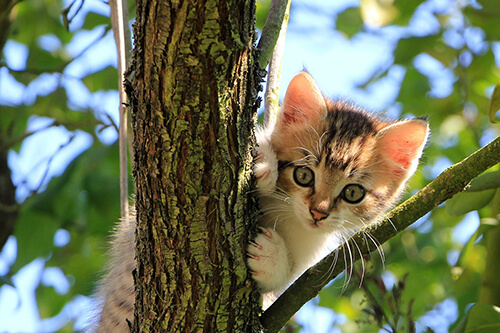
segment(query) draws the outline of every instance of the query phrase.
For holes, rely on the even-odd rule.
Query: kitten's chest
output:
[[[330,233],[317,230],[309,230],[302,225],[303,221],[301,221],[293,214],[284,214],[282,209],[279,213],[273,214],[266,214],[264,219],[261,221],[261,225],[267,228],[274,229],[284,240],[291,263],[293,275],[299,274],[321,259],[333,249],[334,244],[329,244],[333,237]]]
[[[292,270],[295,275],[296,272],[301,273],[312,265],[316,263],[329,253],[330,248],[328,243],[331,237],[330,233],[315,232],[311,230],[307,230],[302,226],[297,224],[301,221],[293,221],[288,228],[282,230],[278,230],[278,232],[284,239],[287,246],[290,258],[292,262]]]

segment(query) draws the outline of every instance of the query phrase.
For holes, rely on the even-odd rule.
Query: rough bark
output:
[[[0,151],[0,224],[0,252],[9,237],[13,232],[18,213],[18,205],[15,198],[15,192],[16,190],[12,182],[11,175],[11,171],[9,168],[7,161],[7,149]],[[0,147],[2,143],[0,139]]]
[[[246,270],[245,251],[253,207],[248,195],[255,107],[255,88],[252,53],[255,1],[196,1],[144,0],[137,3],[137,19],[134,29],[135,47],[129,76],[131,80],[129,91],[133,122],[135,162],[133,175],[136,184],[138,227],[137,234],[136,307],[133,332],[242,332],[256,328],[258,309],[257,295]]]
[[[20,1],[17,0],[0,0],[0,51],[2,51],[8,37],[11,23],[11,11],[14,6]]]

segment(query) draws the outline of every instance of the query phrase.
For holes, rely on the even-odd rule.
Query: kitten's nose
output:
[[[329,214],[324,212],[313,209],[310,209],[310,213],[313,218],[315,221],[319,221],[325,219]]]

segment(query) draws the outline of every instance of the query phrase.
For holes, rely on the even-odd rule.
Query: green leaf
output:
[[[62,7],[60,1],[46,0],[41,0],[37,1],[22,1],[15,6],[15,15],[11,29],[11,38],[32,48],[36,46],[39,37],[48,34],[55,34],[62,43],[66,44],[71,40],[72,34],[65,30],[62,25],[60,15]]]
[[[450,199],[446,201],[446,208],[449,214],[453,216],[465,214],[472,211],[481,209],[482,208],[490,203],[495,193],[495,189],[490,190],[480,191],[475,192],[471,191],[466,191],[458,193]]]
[[[271,4],[271,0],[260,0],[256,2],[256,28],[262,31],[263,28],[265,24],[269,11]]]
[[[490,189],[494,189],[500,187],[500,171],[493,171],[495,172],[491,172],[485,173],[476,178],[471,181],[470,186],[465,190],[470,191],[481,191]]]
[[[470,185],[465,191],[458,193],[446,202],[446,209],[449,214],[455,216],[464,214],[474,210],[478,210],[490,203],[495,193],[496,188],[500,187],[500,171],[494,171],[483,174],[471,181]]]
[[[55,232],[62,227],[70,227],[79,228],[80,232],[86,230],[93,234],[106,235],[109,231],[109,225],[119,218],[119,205],[118,150],[116,145],[110,146],[93,145],[93,147],[73,160],[61,176],[53,178],[45,191],[29,199],[22,205],[16,227],[15,235],[18,242],[18,256],[13,268],[17,270],[34,259],[40,257],[48,257],[55,248],[53,241]]]
[[[108,66],[108,67],[87,76],[82,80],[83,82],[91,92],[94,92],[102,90],[118,90],[118,76],[117,69],[112,66]]]
[[[358,33],[363,25],[363,21],[361,16],[361,12],[359,7],[352,7],[347,9],[338,15],[336,22],[336,28],[343,33],[350,39],[357,33]]]
[[[2,105],[0,108],[0,142],[9,146],[14,143],[19,147],[21,142],[20,138],[24,135],[27,125],[27,121],[29,117],[29,110],[25,106],[15,107],[11,107]]]
[[[111,21],[109,17],[108,16],[104,16],[94,12],[90,12],[86,15],[85,20],[85,22],[83,26],[83,29],[87,30],[91,30],[98,26],[103,25],[110,25]]]
[[[95,131],[95,127],[100,123],[95,117],[93,113],[89,110],[81,111],[76,111],[70,110],[67,106],[68,97],[64,88],[60,87],[47,96],[38,96],[35,104],[30,109],[32,114],[44,117],[48,117],[56,120],[59,124],[64,126],[69,130],[80,129],[92,133]]]
[[[41,318],[48,318],[56,316],[63,308],[67,301],[66,296],[58,294],[53,287],[47,287],[41,284],[40,284],[36,290],[36,296],[38,307],[39,312]]]
[[[10,74],[14,77],[17,82],[21,83],[26,86],[28,86],[32,81],[38,77],[38,75],[37,74],[26,71],[10,71]]]
[[[404,103],[404,113],[411,113],[418,116],[428,114],[429,110],[433,110],[432,105],[433,101],[427,98],[425,98],[430,89],[428,78],[413,68],[408,68],[401,86],[400,93],[397,100]]]
[[[431,36],[404,38],[399,40],[396,50],[394,52],[394,64],[403,64],[407,65],[411,63],[414,57],[421,53],[425,52],[427,50],[439,40],[440,40],[441,36],[437,35],[429,35]]]
[[[500,8],[498,5],[498,0],[479,0],[478,2],[481,8],[479,10],[471,7],[470,5],[466,7],[464,12],[472,25],[479,27],[483,30],[486,35],[487,40],[492,41],[496,41],[500,39],[500,31],[498,23],[498,19],[500,16]]]
[[[480,224],[477,229],[474,233],[469,239],[464,246],[457,261],[457,265],[465,269],[467,262],[467,257],[473,250],[474,245],[476,241],[479,237],[484,235],[499,225],[499,220],[492,218],[483,218],[480,220]]]
[[[471,307],[466,316],[461,322],[453,332],[454,333],[487,333],[500,332],[500,308],[496,306],[485,304],[477,303]]]
[[[11,269],[15,272],[16,271],[38,257],[48,257],[54,246],[53,239],[56,231],[60,228],[62,221],[49,214],[32,210],[27,203],[21,207],[18,218],[14,235],[17,241],[17,258]]]
[[[65,274],[75,280],[76,282],[69,291],[69,296],[80,294],[92,294],[95,290],[97,281],[104,266],[106,257],[104,252],[108,249],[109,231],[113,225],[118,221],[116,217],[107,221],[103,221],[102,225],[106,226],[106,234],[93,234],[89,232],[83,232],[77,228],[72,228],[71,235],[71,240],[69,244],[63,248],[58,248],[54,250],[53,256],[47,264],[62,268]],[[117,211],[113,208],[112,211]]]
[[[489,110],[488,115],[489,113],[489,118],[491,123],[495,123],[496,122],[495,117],[496,117],[496,113],[500,110],[500,81],[495,87],[492,95],[490,101]]]
[[[417,7],[421,5],[423,1],[395,1],[391,4],[397,9],[398,13],[398,14],[394,20],[393,23],[394,24],[402,26],[407,25],[412,17]]]
[[[61,52],[51,52],[44,50],[38,48],[37,50],[31,49],[26,64],[27,68],[39,71],[58,72],[62,72],[70,60],[69,56]]]

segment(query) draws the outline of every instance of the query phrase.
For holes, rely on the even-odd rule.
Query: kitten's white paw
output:
[[[270,144],[268,140],[260,140],[258,149],[258,153],[255,159],[254,171],[257,181],[257,187],[261,190],[274,190],[277,181],[278,175],[278,164],[276,155]]]
[[[261,190],[274,190],[275,185],[277,180],[277,167],[274,166],[272,161],[270,161],[262,152],[256,158],[256,163],[254,166],[254,173],[256,177],[257,181],[257,187]],[[276,172],[272,171],[276,168]]]
[[[261,234],[260,232],[254,241],[249,243],[248,250],[248,264],[252,272],[252,276],[257,283],[262,292],[266,292],[280,290],[287,286],[290,278],[290,263],[286,247],[283,239],[277,232],[271,229],[261,228]]]

